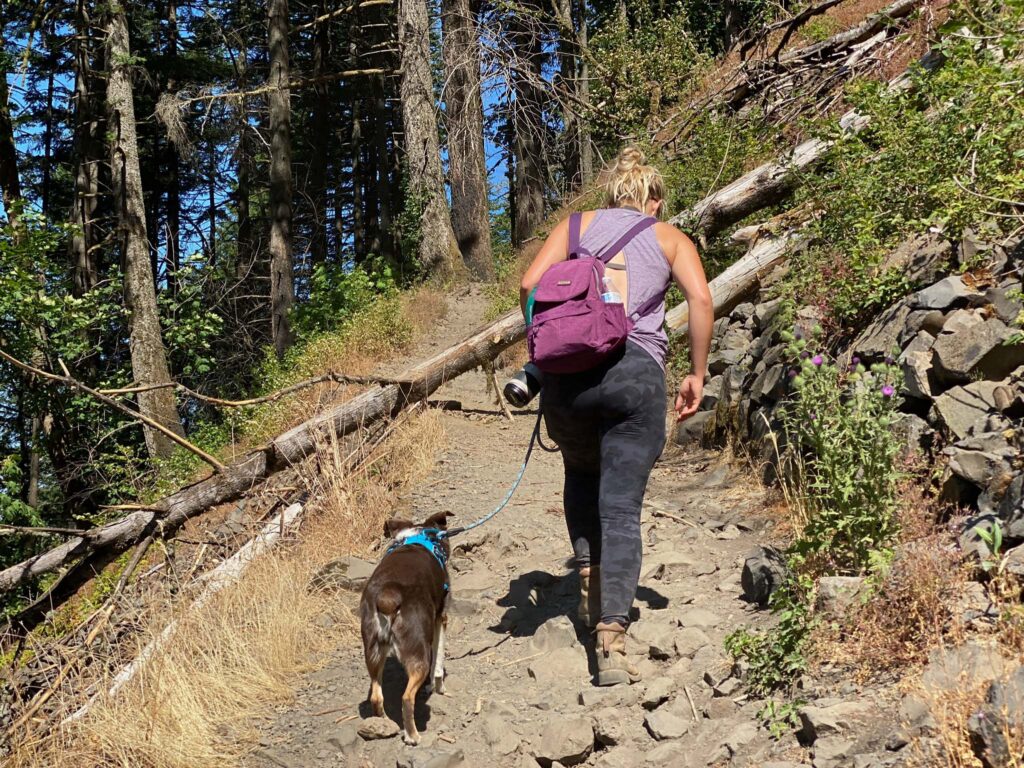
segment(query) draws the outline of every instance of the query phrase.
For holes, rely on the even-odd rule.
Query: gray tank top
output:
[[[656,294],[665,292],[671,280],[671,268],[657,240],[653,226],[638,234],[624,249],[628,288],[626,307],[627,315]],[[598,209],[590,224],[581,235],[580,245],[591,253],[597,253],[609,246],[643,215],[639,212],[628,208]],[[652,356],[664,370],[668,339],[664,329],[665,307],[663,300],[654,310],[638,320],[628,338]]]

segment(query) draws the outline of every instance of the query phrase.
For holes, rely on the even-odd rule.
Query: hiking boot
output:
[[[598,670],[596,682],[598,686],[610,686],[622,684],[631,684],[639,681],[641,677],[639,670],[626,657],[625,628],[616,623],[602,623],[596,624],[596,633],[597,641],[595,650]]]
[[[579,573],[580,589],[580,600],[577,614],[580,621],[589,628],[593,628],[600,618],[600,566],[595,566],[580,569]]]

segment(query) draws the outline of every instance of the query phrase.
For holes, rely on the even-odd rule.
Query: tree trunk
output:
[[[486,280],[494,276],[493,259],[491,251],[489,205],[480,76],[480,47],[478,30],[479,0],[441,0],[444,66],[446,82],[444,91],[452,207],[452,225],[459,249],[467,266],[475,276]]]
[[[271,335],[276,352],[280,358],[293,341],[288,315],[294,302],[294,272],[291,237],[292,215],[292,188],[288,35],[289,31],[288,0],[269,0],[268,18],[270,73],[269,81],[273,89],[269,93],[270,161],[270,191],[269,198],[271,225],[270,236],[270,291]]]
[[[400,88],[408,178],[406,208],[411,204],[420,211],[417,254],[420,267],[429,272],[452,273],[461,259],[450,219],[439,150],[438,130],[431,65],[430,38],[430,25],[426,0],[398,0],[398,40],[401,58],[401,84]]]
[[[12,120],[10,114],[6,66],[2,56],[0,56],[0,193],[8,221],[14,223],[13,203],[22,197],[15,140]]]
[[[589,38],[586,0],[578,0],[575,15],[574,13],[577,35],[577,45],[580,63],[576,91],[580,111],[584,118],[577,121],[577,139],[579,150],[579,170],[581,186],[588,185],[593,177],[593,150],[586,111],[590,103],[589,74]]]
[[[327,257],[327,230],[326,223],[328,207],[326,191],[330,136],[329,119],[330,105],[328,84],[325,78],[330,43],[329,34],[330,21],[322,21],[315,24],[313,42],[313,61],[314,91],[310,163],[309,168],[309,197],[312,210],[312,229],[310,241],[310,255],[313,266],[324,263]],[[327,0],[320,0],[316,10],[317,18],[328,13]]]
[[[98,202],[99,184],[99,166],[101,151],[99,136],[99,117],[93,87],[95,80],[92,71],[90,37],[91,24],[85,0],[77,0],[76,7],[74,54],[75,83],[72,99],[74,111],[74,153],[76,166],[73,205],[70,219],[74,228],[70,240],[74,295],[80,297],[95,287],[98,281],[98,270],[92,248],[96,240],[93,230],[93,219]]]
[[[180,230],[181,208],[179,160],[177,151],[168,137],[164,136],[162,141],[164,149],[164,160],[166,175],[166,247],[165,268],[168,273],[168,286],[173,293],[177,293],[177,282],[176,273],[180,268]],[[169,0],[167,10],[168,37],[167,42],[167,55],[173,71],[177,67],[178,45],[177,0]],[[176,90],[177,84],[173,76],[167,80],[165,92],[172,93]]]
[[[166,383],[171,380],[161,333],[145,220],[145,210],[139,162],[130,65],[131,57],[125,9],[119,0],[113,0],[109,3],[106,47],[108,80],[107,91],[108,133],[110,145],[112,187],[124,262],[125,304],[129,312],[130,347],[134,380],[141,386]],[[140,412],[180,434],[184,433],[177,410],[173,388],[164,388],[138,394]],[[166,457],[174,451],[174,443],[157,431],[145,428],[145,441],[150,457]]]
[[[387,264],[396,265],[396,254],[393,233],[392,184],[398,179],[392,179],[390,171],[391,161],[389,150],[389,141],[390,111],[388,107],[383,76],[374,76],[372,84],[373,96],[373,108],[377,118],[373,123],[373,169],[367,176],[374,188],[376,205],[369,207],[369,215],[375,217],[374,237],[369,246],[371,252],[379,253]]]
[[[512,111],[513,123],[515,162],[515,219],[513,223],[513,245],[518,246],[533,235],[544,216],[545,170],[547,166],[544,132],[544,98],[542,68],[544,55],[538,14],[518,14],[509,19],[510,36],[517,57],[513,63],[512,82],[515,97]]]
[[[367,257],[366,216],[366,202],[363,197],[366,186],[366,174],[363,160],[362,97],[358,86],[352,85],[350,93],[351,113],[349,139],[349,152],[351,159],[352,215],[353,248],[357,263],[362,261]],[[348,32],[348,49],[347,66],[353,70],[359,68],[359,45],[361,38],[360,16],[357,8],[351,14]],[[385,115],[378,115],[376,119],[380,121],[385,119]]]

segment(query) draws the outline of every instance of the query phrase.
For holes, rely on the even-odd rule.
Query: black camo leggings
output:
[[[546,375],[542,391],[542,406],[549,435],[561,450],[565,469],[564,502],[567,526],[578,566],[600,565],[601,621],[626,625],[638,584],[642,554],[640,515],[642,502],[652,467],[665,445],[665,373],[647,352],[628,341],[622,354],[598,368],[578,374]]]

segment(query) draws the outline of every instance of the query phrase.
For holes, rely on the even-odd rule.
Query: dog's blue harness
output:
[[[448,554],[445,550],[441,540],[446,537],[441,529],[427,528],[399,539],[392,543],[385,552],[389,554],[398,549],[405,546],[419,546],[427,550],[431,554],[441,567],[445,575],[444,588],[445,592],[449,592],[448,576],[446,566],[448,558]]]

